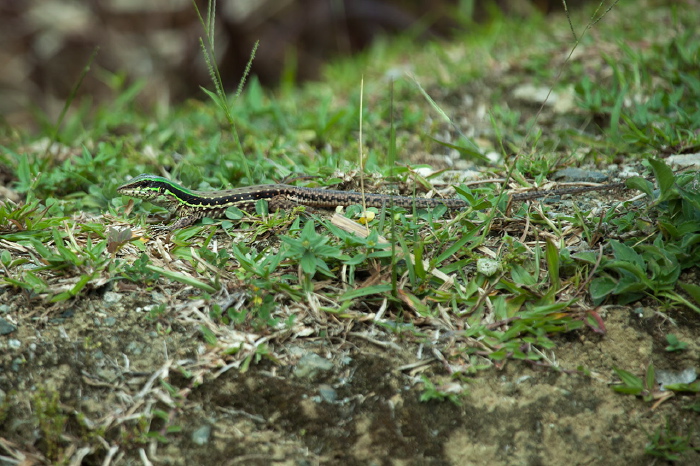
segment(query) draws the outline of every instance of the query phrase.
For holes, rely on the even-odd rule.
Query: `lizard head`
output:
[[[143,174],[135,177],[118,188],[117,192],[122,195],[143,199],[157,205],[169,207],[178,205],[179,201],[176,193],[181,190],[178,185],[162,177],[148,174]]]

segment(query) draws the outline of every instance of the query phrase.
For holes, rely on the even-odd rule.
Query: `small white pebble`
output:
[[[500,263],[495,260],[486,258],[482,258],[477,260],[477,271],[485,276],[490,277],[497,273],[500,269]]]

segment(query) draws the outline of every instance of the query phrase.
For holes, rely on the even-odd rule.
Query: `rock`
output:
[[[334,403],[337,399],[337,392],[330,386],[326,384],[320,385],[318,390],[320,395],[323,400],[329,403]]]
[[[197,445],[202,446],[208,443],[211,433],[212,429],[210,425],[204,425],[197,429],[193,432],[191,437],[193,442]]]
[[[7,335],[17,330],[17,327],[12,324],[8,321],[2,318],[0,318],[0,335]]]
[[[314,353],[309,353],[302,357],[298,362],[294,370],[294,375],[300,378],[314,378],[320,371],[327,371],[333,368],[333,363],[322,357]]]

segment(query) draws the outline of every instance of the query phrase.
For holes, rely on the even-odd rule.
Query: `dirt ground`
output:
[[[441,363],[430,355],[433,349],[448,353],[453,342],[441,340],[432,348],[411,337],[373,334],[365,322],[344,322],[345,335],[316,338],[289,337],[269,349],[281,358],[253,360],[247,370],[230,365],[203,343],[199,330],[191,322],[198,303],[154,318],[140,305],[153,297],[120,292],[118,283],[91,299],[49,309],[38,308],[20,322],[17,331],[0,338],[0,385],[4,400],[0,428],[1,465],[49,462],[80,464],[168,464],[308,464],[445,465],[478,464],[538,465],[573,464],[666,464],[644,452],[650,436],[668,425],[673,432],[691,434],[690,445],[699,445],[698,413],[683,409],[694,401],[691,397],[675,396],[658,405],[612,391],[609,385],[614,378],[613,366],[641,375],[650,361],[657,369],[680,370],[698,365],[698,317],[692,311],[671,313],[676,325],[647,308],[607,307],[604,336],[585,331],[568,334],[548,356],[550,368],[516,361],[478,372],[471,379],[458,382],[468,389],[459,406],[449,401],[418,401],[423,389],[419,375],[425,371],[434,380],[447,373]],[[667,353],[665,335],[671,331],[691,345],[687,351]],[[25,296],[4,294],[3,300],[10,308],[27,302]],[[677,464],[700,464],[700,454],[688,450]],[[433,362],[417,367],[409,366],[420,360]]]

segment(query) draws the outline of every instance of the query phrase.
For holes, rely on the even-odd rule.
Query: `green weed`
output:
[[[647,434],[648,442],[645,448],[645,454],[663,459],[663,460],[675,462],[681,460],[683,453],[692,450],[700,450],[692,446],[690,442],[690,433],[685,435],[674,431],[671,427],[669,420],[664,427],[660,427],[652,434]]]
[[[604,258],[600,265],[607,272],[592,280],[590,290],[594,303],[600,303],[608,297],[613,296],[622,304],[634,302],[648,295],[667,300],[671,304],[686,306],[700,312],[700,302],[693,303],[678,293],[676,286],[683,286],[689,289],[691,297],[695,300],[693,285],[684,285],[678,281],[682,271],[698,264],[698,245],[700,241],[700,198],[693,187],[699,178],[695,173],[681,173],[676,175],[662,162],[650,158],[649,162],[659,183],[659,193],[654,192],[649,181],[642,179],[631,180],[631,184],[647,194],[659,208],[657,218],[658,232],[651,243],[638,243],[634,247],[615,240],[610,241],[613,259]],[[588,254],[577,254],[575,258],[592,264],[595,258]]]
[[[669,345],[664,349],[669,352],[682,351],[688,348],[688,343],[680,341],[674,334],[667,334],[666,339]]]
[[[466,395],[466,391],[460,386],[456,385],[444,387],[437,387],[427,376],[420,376],[423,383],[423,391],[419,398],[421,402],[427,402],[432,400],[443,401],[447,400],[460,407],[461,403],[460,397]]]
[[[620,379],[622,383],[618,385],[613,385],[612,389],[619,393],[641,396],[646,402],[653,400],[656,385],[655,378],[655,373],[653,365],[649,363],[644,379],[637,377],[629,372],[624,370],[615,368],[614,370]]]

